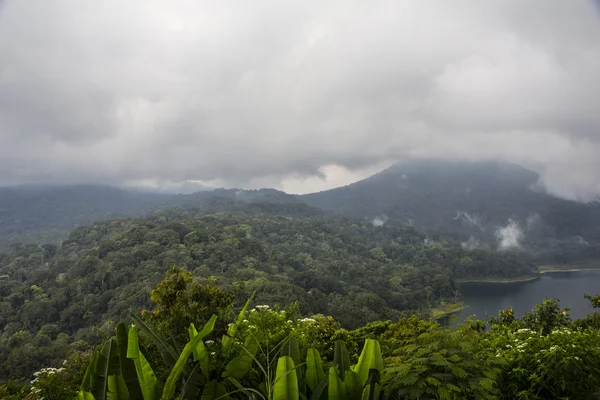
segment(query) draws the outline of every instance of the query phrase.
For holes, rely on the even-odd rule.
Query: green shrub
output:
[[[486,340],[486,346],[495,349],[496,354],[492,356],[503,361],[502,373],[498,384],[503,398],[535,400],[548,399],[590,399],[600,386],[600,336],[592,329],[576,330],[565,328],[555,328],[546,335],[527,328],[515,330],[507,327],[497,327]]]

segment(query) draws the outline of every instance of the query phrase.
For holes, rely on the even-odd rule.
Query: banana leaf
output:
[[[297,376],[294,363],[291,357],[287,356],[283,356],[278,359],[273,395],[273,400],[299,400],[299,392]]]
[[[169,400],[173,398],[175,393],[175,386],[179,378],[185,367],[189,357],[191,356],[194,350],[207,334],[213,331],[217,316],[213,315],[200,332],[191,341],[186,344],[175,365],[172,369],[168,377],[163,390],[162,399]]]
[[[229,326],[228,331],[227,329],[227,334],[223,336],[222,343],[222,348],[223,352],[227,354],[230,349],[234,339],[237,333],[238,327],[244,319],[251,301],[252,301],[254,297],[256,292],[253,292],[238,315],[236,322]]]
[[[127,358],[133,360],[138,381],[142,394],[143,400],[156,400],[159,398],[158,393],[158,382],[154,372],[142,353],[139,349],[139,342],[135,324],[129,330],[127,352]]]

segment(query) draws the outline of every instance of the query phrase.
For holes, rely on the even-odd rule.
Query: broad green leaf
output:
[[[227,394],[225,387],[217,381],[213,380],[206,385],[202,393],[201,400],[213,400],[220,399],[226,400],[230,398]]]
[[[77,395],[77,397],[73,400],[95,400],[93,395],[89,392],[88,391],[80,390]]]
[[[163,360],[168,367],[172,367],[175,365],[177,358],[177,354],[172,346],[170,346],[156,335],[156,333],[141,320],[138,316],[134,314],[130,314],[130,316],[134,321],[135,325],[141,329],[145,333],[146,333],[155,344],[157,346]]]
[[[334,367],[330,367],[329,371],[328,384],[328,400],[345,400],[347,399],[345,386],[339,376],[338,368]]]
[[[383,371],[383,361],[379,342],[373,339],[366,339],[363,349],[359,357],[358,363],[354,366],[353,371],[358,374],[359,382],[361,387],[364,387],[369,377],[369,372],[372,368],[376,370],[381,374]]]
[[[248,396],[249,399],[255,399],[257,394],[259,399],[263,399],[263,396],[262,396],[260,391],[253,388],[245,387],[237,380],[234,378],[230,377],[226,379],[231,382],[237,389],[236,393],[243,393]],[[231,395],[234,392],[230,392]]]
[[[379,383],[380,379],[380,372],[376,369],[371,369],[364,389],[362,393],[362,400],[378,400],[381,390]]]
[[[213,315],[203,328],[194,338],[194,339],[186,344],[175,365],[172,369],[168,377],[163,390],[162,399],[169,400],[173,398],[175,393],[175,387],[180,376],[183,371],[188,359],[193,352],[193,351],[201,340],[213,330],[217,317],[216,315]]]
[[[273,395],[273,400],[299,400],[299,392],[297,376],[294,363],[291,357],[287,356],[283,356],[278,359]]]
[[[306,369],[306,383],[313,393],[318,385],[323,379],[325,375],[323,368],[322,361],[319,353],[317,349],[311,348],[307,350]]]
[[[143,399],[143,394],[138,380],[134,360],[127,358],[128,332],[124,323],[119,323],[116,327],[116,336],[121,374],[124,380],[131,398],[135,400]]]
[[[97,360],[98,354],[99,352],[97,348],[93,352],[92,357],[88,365],[80,386],[80,393],[84,392],[88,392],[91,388],[92,375],[94,371]]]
[[[121,375],[109,375],[108,379],[108,383],[107,400],[129,400],[130,398],[125,381]]]
[[[301,364],[300,356],[300,352],[298,344],[294,337],[290,337],[285,343],[281,351],[281,356],[290,356],[294,362],[295,365],[297,366]]]
[[[381,392],[381,387],[378,385],[373,384],[373,385],[369,384],[365,386],[365,387],[362,394],[361,400],[378,400],[380,396]]]
[[[339,370],[342,381],[345,379],[345,371],[349,371],[351,367],[350,363],[350,359],[344,342],[340,340],[335,342],[334,355],[334,362],[337,366]]]
[[[348,399],[360,399],[362,396],[363,388],[359,382],[359,378],[356,372],[352,371],[346,371],[344,383],[346,390],[346,394]]]
[[[94,371],[91,376],[91,392],[96,400],[106,400],[106,392],[108,384],[109,359],[111,355],[113,340],[108,340],[103,346],[101,351],[99,351],[95,361]]]
[[[244,346],[240,351],[240,354],[226,365],[225,370],[222,375],[222,377],[232,377],[236,379],[242,379],[248,372],[251,369],[254,358],[259,348],[259,342],[262,336],[259,332],[255,335],[249,334],[246,338]]]
[[[209,354],[204,345],[204,341],[200,341],[197,346],[193,350],[193,357],[194,361],[198,361],[203,375],[206,378],[208,378],[210,361],[209,358]],[[190,341],[194,339],[194,338],[198,333],[193,323],[188,330],[189,332]]]
[[[228,353],[235,337],[239,326],[244,319],[251,301],[254,297],[256,292],[253,292],[249,299],[247,301],[242,309],[239,314],[236,322],[231,325],[228,329],[227,334],[223,336],[222,343],[222,349],[224,353]]]
[[[121,375],[121,371],[119,355],[118,347],[116,339],[114,337],[110,339],[110,345],[107,351],[106,356],[108,360],[108,375]],[[106,343],[105,346],[106,348]]]
[[[326,400],[327,398],[327,393],[325,390],[328,384],[328,378],[326,375],[317,386],[311,395],[310,400]]]
[[[129,330],[127,352],[127,358],[133,360],[137,377],[142,394],[144,400],[155,400],[159,398],[158,394],[157,379],[151,367],[139,349],[139,342],[135,324]]]

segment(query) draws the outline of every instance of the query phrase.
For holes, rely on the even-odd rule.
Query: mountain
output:
[[[375,224],[381,224],[388,220],[400,221],[407,225],[443,232],[457,232],[466,236],[465,246],[476,246],[480,244],[503,247],[517,247],[525,243],[538,250],[552,246],[575,247],[582,251],[591,243],[600,243],[600,205],[596,203],[583,203],[557,198],[546,193],[538,187],[538,174],[513,164],[494,162],[451,162],[421,161],[395,165],[364,180],[336,189],[300,196],[301,200],[312,206],[339,214],[372,219]]]
[[[395,165],[371,177],[347,186],[312,194],[297,196],[273,189],[248,190],[234,189],[218,189],[187,194],[156,193],[101,186],[51,186],[0,188],[0,240],[21,240],[23,235],[44,236],[37,241],[46,241],[65,236],[72,227],[112,218],[147,215],[168,208],[181,208],[205,212],[230,212],[257,215],[262,214],[298,217],[337,215],[365,218],[377,225],[390,221],[427,230],[461,235],[466,248],[482,247],[526,250],[545,262],[561,262],[600,257],[600,204],[576,202],[553,197],[538,187],[538,174],[515,165],[497,162],[454,162],[420,161]]]
[[[321,215],[322,211],[310,207],[294,196],[272,189],[249,190],[229,189],[218,189],[187,194],[170,194],[103,186],[83,185],[71,186],[28,186],[0,188],[0,240],[15,239],[34,236],[49,240],[66,236],[71,228],[98,220],[107,220],[122,217],[142,216],[167,208],[181,208],[201,210],[208,212],[242,212],[251,214],[270,213],[294,216]]]

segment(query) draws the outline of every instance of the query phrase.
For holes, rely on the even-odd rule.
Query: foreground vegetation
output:
[[[129,314],[151,306],[149,294],[171,265],[180,265],[200,279],[216,279],[215,285],[227,288],[225,294],[240,304],[255,291],[257,304],[284,305],[296,302],[300,316],[319,314],[331,316],[345,329],[356,329],[372,321],[393,320],[412,315],[429,316],[433,308],[461,301],[456,279],[488,276],[511,277],[535,274],[535,266],[518,254],[498,253],[488,249],[464,250],[455,238],[391,224],[376,228],[370,221],[351,219],[294,218],[262,214],[258,215],[203,214],[197,211],[174,210],[145,218],[113,220],[76,228],[61,245],[13,245],[10,251],[0,255],[0,383],[9,379],[20,382],[30,379],[32,373],[48,365],[55,365],[73,351],[83,351],[101,341],[110,321],[124,321]]]
[[[236,298],[228,289],[215,286],[214,281],[201,280],[182,269],[173,268],[151,293],[153,308],[138,314],[129,315],[128,322],[105,327],[106,339],[93,350],[74,351],[69,359],[36,372],[33,380],[22,385],[9,382],[0,388],[0,398],[36,400],[81,399],[224,399],[228,398],[279,399],[384,399],[594,399],[600,388],[600,314],[592,314],[583,319],[571,321],[567,309],[561,309],[557,300],[546,300],[520,319],[515,318],[510,308],[486,322],[469,320],[455,327],[446,327],[414,316],[396,321],[374,322],[353,330],[345,330],[331,317],[320,315],[302,318],[296,302],[283,309],[256,304],[252,297],[238,313],[234,312]],[[588,297],[594,307],[600,306],[600,296]]]

